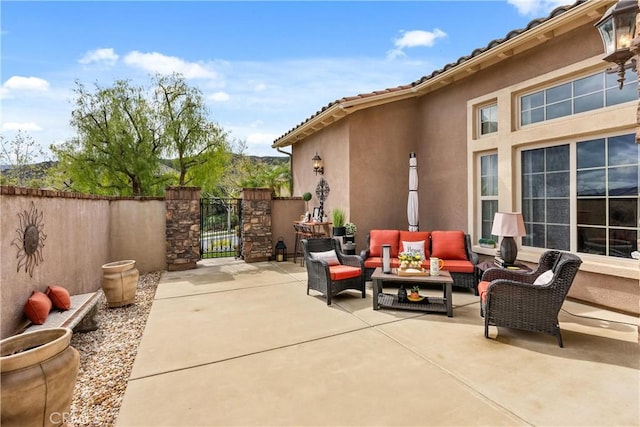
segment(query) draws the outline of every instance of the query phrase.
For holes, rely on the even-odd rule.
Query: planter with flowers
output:
[[[398,275],[401,276],[429,275],[429,271],[422,268],[422,254],[419,252],[406,251],[399,254],[398,258],[399,262]]]

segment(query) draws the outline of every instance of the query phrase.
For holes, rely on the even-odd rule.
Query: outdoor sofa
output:
[[[420,242],[423,242],[424,257],[421,266],[426,269],[430,268],[429,257],[436,257],[444,261],[443,270],[449,271],[454,281],[454,286],[472,289],[477,296],[478,277],[477,273],[478,255],[472,252],[470,236],[461,230],[433,231],[375,230],[371,230],[366,237],[366,248],[360,253],[364,261],[366,281],[370,279],[376,267],[382,267],[382,244],[389,244],[391,248],[391,267],[396,269],[399,265],[399,254],[410,249],[414,250],[421,246]]]

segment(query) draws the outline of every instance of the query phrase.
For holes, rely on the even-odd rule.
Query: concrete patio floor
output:
[[[146,326],[117,421],[118,426],[170,426],[245,425],[259,426],[378,425],[437,425],[636,426],[640,424],[640,356],[636,318],[567,301],[560,317],[565,348],[559,348],[553,336],[492,327],[489,339],[484,338],[478,300],[471,292],[453,288],[454,316],[387,310],[372,311],[371,282],[365,299],[350,291],[337,296],[330,307],[316,291],[306,296],[306,270],[293,262],[248,264],[231,259],[203,261],[196,270],[163,273]]]

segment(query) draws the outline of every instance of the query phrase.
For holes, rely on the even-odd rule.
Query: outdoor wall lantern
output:
[[[617,69],[613,67],[612,71],[617,71],[619,78],[619,88],[622,89],[625,79],[625,72],[628,67],[636,71],[636,62],[631,47],[632,41],[635,35],[636,23],[636,16],[639,9],[637,0],[619,0],[617,3],[607,10],[603,16],[595,25],[598,29],[604,45],[606,55],[602,60],[617,64]],[[626,62],[631,59],[629,64]]]
[[[322,158],[318,155],[317,151],[315,155],[312,159],[313,163],[313,168],[316,175],[319,173],[323,176],[324,170]]]

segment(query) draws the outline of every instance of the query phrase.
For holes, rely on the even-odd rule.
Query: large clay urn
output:
[[[69,417],[69,410],[72,400],[80,359],[78,351],[69,345],[73,332],[67,328],[52,328],[23,333],[0,341],[1,403],[1,418],[0,423],[3,427],[16,426],[57,426],[65,424]]]
[[[103,272],[102,285],[103,290],[110,308],[119,307],[135,303],[136,290],[139,276],[139,272],[135,267],[136,260],[123,260],[104,264],[102,267]]]

